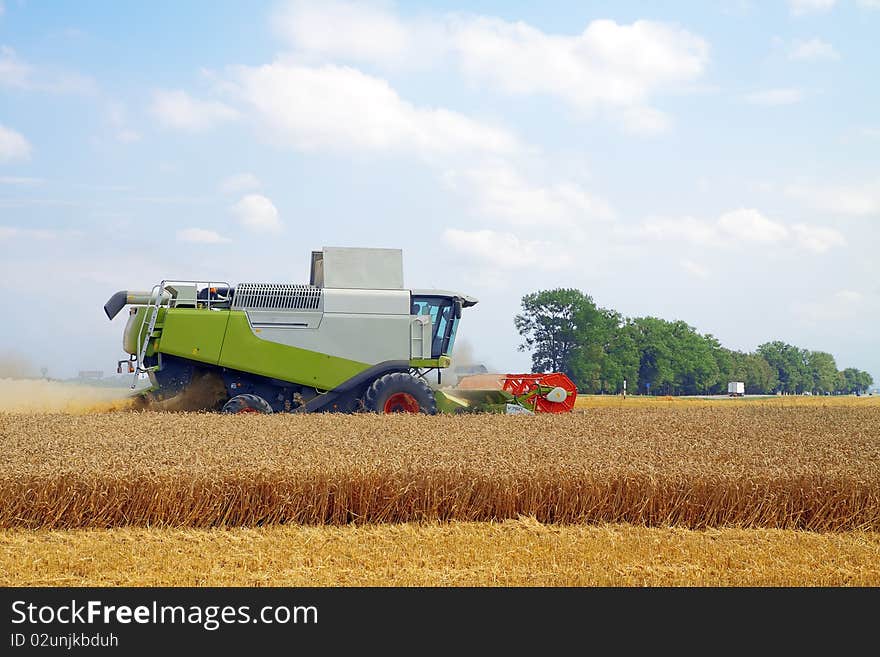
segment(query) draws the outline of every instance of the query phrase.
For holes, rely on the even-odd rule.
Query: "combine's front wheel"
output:
[[[423,379],[415,377],[409,374],[396,372],[385,375],[374,381],[367,390],[364,397],[364,405],[367,410],[378,413],[423,413],[432,415],[437,413],[436,399],[433,391]]]
[[[253,413],[263,413],[268,414],[273,413],[273,409],[266,400],[259,396],[251,394],[241,394],[233,397],[226,402],[220,412],[228,414]]]

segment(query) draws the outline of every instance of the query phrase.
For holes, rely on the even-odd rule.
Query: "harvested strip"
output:
[[[497,523],[464,523],[307,527],[283,526],[222,530],[125,528],[121,529],[56,531],[0,530],[0,585],[6,586],[880,586],[880,532],[813,533],[798,531],[755,529],[692,530],[621,525],[543,525],[527,518]]]

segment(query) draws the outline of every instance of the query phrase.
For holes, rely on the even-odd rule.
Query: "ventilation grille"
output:
[[[236,309],[263,309],[322,310],[322,288],[309,285],[287,284],[241,283],[235,287],[232,306]]]

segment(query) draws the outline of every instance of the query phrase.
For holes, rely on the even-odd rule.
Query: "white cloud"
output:
[[[835,229],[798,223],[790,227],[768,218],[755,209],[742,208],[724,213],[715,221],[707,221],[691,217],[677,218],[653,218],[645,220],[637,230],[636,236],[715,247],[752,243],[769,244],[791,243],[801,248],[818,253],[824,253],[833,247],[846,245],[846,241],[842,234]]]
[[[5,46],[0,46],[0,85],[17,88],[28,88],[31,71],[30,67],[17,56],[13,49]]]
[[[0,240],[16,238],[43,240],[54,240],[64,236],[72,236],[80,234],[76,231],[61,231],[49,229],[36,229],[22,228],[7,226],[0,226]]]
[[[243,226],[256,232],[278,232],[282,226],[277,209],[270,199],[262,195],[256,194],[249,194],[241,198],[232,208],[232,212]]]
[[[516,139],[506,131],[448,110],[416,107],[400,98],[387,82],[351,68],[328,65],[313,67],[278,62],[256,68],[238,67],[233,71],[239,98],[254,107],[278,138],[301,150],[327,148],[341,150],[392,151],[413,151],[425,157],[466,152],[511,153],[518,148]]]
[[[222,193],[237,193],[259,189],[262,185],[261,181],[252,173],[240,173],[229,176],[220,182],[219,188]]]
[[[508,163],[495,161],[482,166],[446,173],[445,180],[449,186],[468,195],[472,200],[477,214],[521,226],[544,227],[553,228],[576,225],[595,220],[606,221],[614,218],[613,210],[607,202],[589,193],[574,183],[566,182],[547,185],[534,184]]]
[[[775,242],[786,239],[788,235],[788,229],[783,225],[768,219],[755,209],[739,209],[721,215],[717,222],[718,227],[727,236],[739,241],[764,242]]]
[[[849,290],[843,289],[845,290],[840,290],[835,294],[835,298],[841,301],[849,303],[857,303],[861,301],[863,297],[861,293],[857,291]]]
[[[232,120],[238,117],[238,111],[219,101],[207,101],[196,99],[181,90],[162,90],[155,92],[151,110],[164,126],[187,131],[196,132],[209,129],[221,123]]]
[[[510,269],[530,268],[548,270],[555,270],[567,268],[572,265],[572,259],[560,246],[546,241],[523,239],[512,233],[487,230],[470,231],[451,228],[444,230],[443,240],[460,254],[469,260],[485,268]]]
[[[654,91],[663,86],[692,80],[701,75],[708,61],[708,44],[701,38],[673,25],[648,21],[637,21],[629,25],[620,25],[610,20],[594,20],[577,36],[549,35],[523,22],[509,23],[499,19],[480,17],[460,23],[454,37],[464,70],[474,78],[487,80],[511,93],[547,93],[558,96],[583,109],[590,109],[599,104],[631,106],[640,104]]]
[[[60,94],[74,94],[93,95],[98,92],[98,86],[93,78],[74,72],[63,72],[48,75],[45,80],[38,80],[33,84],[31,88],[38,91]]]
[[[116,139],[121,143],[133,143],[141,140],[141,135],[134,130],[126,129],[119,129],[115,134]]]
[[[866,137],[872,139],[880,139],[880,127],[863,127],[858,131],[861,136]]]
[[[643,20],[626,25],[609,20],[592,20],[579,35],[549,34],[524,22],[508,22],[497,18],[456,13],[438,17],[405,19],[388,10],[359,3],[323,3],[316,5],[296,2],[275,16],[275,28],[290,41],[301,57],[357,61],[392,67],[455,63],[473,83],[485,83],[510,94],[545,94],[559,98],[586,115],[602,109],[616,117],[616,109],[629,109],[629,120],[623,120],[623,127],[644,134],[655,134],[669,125],[664,116],[647,105],[647,98],[656,91],[692,81],[704,73],[710,55],[707,41],[674,24]]]
[[[794,314],[802,320],[814,322],[836,322],[849,321],[854,318],[862,308],[864,299],[863,294],[857,291],[848,289],[840,289],[819,299],[814,298],[807,301],[795,301],[791,306]]]
[[[651,218],[644,221],[638,231],[639,235],[655,239],[687,242],[695,244],[715,246],[724,244],[717,226],[709,222],[691,217],[677,218]]]
[[[817,13],[826,12],[832,9],[836,5],[836,0],[788,0],[789,9],[792,15],[800,16],[812,13]]]
[[[791,227],[797,241],[803,248],[819,253],[823,253],[835,246],[842,246],[846,244],[844,236],[838,231],[834,229],[822,227],[810,226],[802,224],[796,224]]]
[[[21,159],[26,159],[30,157],[31,149],[31,145],[22,135],[15,131],[0,124],[0,163]]]
[[[76,201],[53,198],[0,198],[0,208],[26,208],[49,207],[56,207],[73,208],[82,206],[81,201]]]
[[[37,71],[17,56],[14,50],[6,46],[0,46],[0,85],[23,90],[65,94],[69,93],[78,94],[94,94],[97,89],[97,85],[93,79],[74,72],[63,72]]]
[[[219,235],[216,231],[197,228],[189,228],[176,231],[176,236],[178,241],[185,242],[213,244],[220,243],[226,243],[231,241],[230,239]]]
[[[405,66],[411,63],[411,55],[424,43],[422,39],[415,39],[415,31],[412,24],[407,25],[394,14],[379,7],[365,3],[327,2],[291,2],[282,6],[273,18],[274,30],[305,53],[364,61],[378,62],[390,66]]]
[[[814,38],[807,41],[796,41],[793,45],[789,53],[789,59],[794,60],[806,61],[829,60],[839,60],[840,56],[834,47],[829,43],[817,38]]]
[[[793,88],[779,88],[750,93],[745,96],[746,102],[757,105],[774,106],[794,104],[802,101],[804,96],[803,91]]]
[[[705,266],[688,259],[683,259],[679,261],[679,265],[688,273],[697,278],[704,279],[708,279],[710,272]]]
[[[880,215],[880,179],[874,182],[858,185],[790,185],[783,190],[787,196],[794,198],[815,209],[822,211],[854,216],[863,216]]]
[[[127,115],[127,110],[124,104],[120,102],[113,102],[108,105],[107,110],[108,121],[115,139],[121,143],[133,143],[141,140],[141,135],[128,126]]]
[[[668,131],[671,125],[669,117],[664,113],[658,110],[648,107],[628,107],[620,113],[620,123],[625,131],[631,134],[648,136],[660,134]]]
[[[14,186],[26,186],[39,185],[45,182],[45,180],[41,178],[31,177],[5,176],[0,176],[0,184]]]
[[[754,10],[754,8],[752,0],[723,0],[721,8],[722,13],[735,16],[741,16],[749,14]]]

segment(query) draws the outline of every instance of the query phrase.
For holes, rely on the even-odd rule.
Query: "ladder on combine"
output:
[[[134,375],[130,388],[135,389],[140,374],[148,372],[148,368],[144,367],[144,361],[149,344],[151,338],[156,324],[160,308],[162,304],[166,285],[166,281],[164,280],[158,285],[153,287],[151,292],[150,299],[146,307],[149,314],[149,320],[141,324],[138,333],[136,345],[138,350]],[[143,333],[145,324],[147,326],[146,335],[146,339],[143,339]],[[171,302],[171,297],[169,293],[168,297],[169,307]]]
[[[153,336],[161,307],[165,306],[170,308],[180,301],[174,291],[177,286],[185,286],[193,288],[197,291],[202,288],[206,288],[210,291],[206,299],[189,299],[188,302],[201,305],[210,310],[212,304],[228,304],[229,298],[211,299],[217,289],[232,290],[228,282],[208,282],[189,280],[165,280],[153,287],[146,307],[149,318],[139,326],[137,341],[137,352],[133,378],[130,388],[135,390],[139,375],[149,372],[151,368],[145,366],[145,360],[150,341]],[[161,366],[161,354],[158,354],[159,366]]]

